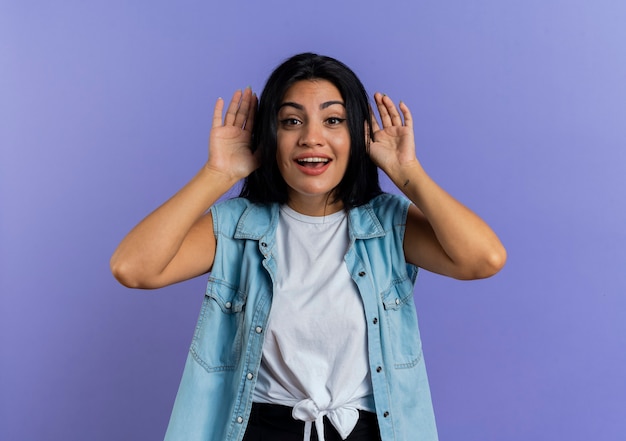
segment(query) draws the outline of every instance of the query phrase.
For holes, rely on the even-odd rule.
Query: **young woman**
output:
[[[141,222],[123,240],[110,261],[113,274],[124,285],[135,288],[157,288],[210,272],[207,290],[168,429],[167,440],[411,440],[437,440],[437,436],[412,294],[418,267],[462,280],[490,277],[503,266],[507,255],[500,241],[484,221],[445,192],[426,174],[416,157],[411,113],[407,106],[377,92],[374,97],[381,124],[373,116],[365,90],[356,75],[340,61],[307,52],[293,57],[279,66],[268,79],[257,108],[257,99],[250,89],[235,92],[223,115],[224,100],[216,101],[206,164],[186,186]],[[384,171],[407,197],[384,194],[378,185],[378,168]],[[215,202],[240,179],[245,179],[240,198]]]

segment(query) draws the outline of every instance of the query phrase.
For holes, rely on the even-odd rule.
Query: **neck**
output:
[[[340,200],[333,202],[330,195],[320,195],[322,196],[306,197],[296,197],[290,196],[286,204],[292,209],[302,214],[310,216],[323,216],[332,214],[338,212],[344,208],[343,202]]]

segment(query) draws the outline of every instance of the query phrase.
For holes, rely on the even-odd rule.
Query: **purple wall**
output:
[[[419,278],[416,295],[441,440],[626,440],[626,270],[626,197],[626,3],[620,0],[432,1],[322,1],[204,2],[127,1],[55,2],[9,0],[0,7],[0,440],[154,440],[163,437],[205,287],[202,278],[154,292],[129,291],[117,284],[109,273],[108,260],[116,244],[134,224],[187,181],[204,162],[213,100],[247,84],[259,91],[272,67],[292,53],[311,50],[338,57],[355,69],[371,93],[378,90],[409,103],[417,120],[418,155],[433,178],[490,222],[509,250],[509,261],[500,275],[486,281],[460,282],[425,273]]]

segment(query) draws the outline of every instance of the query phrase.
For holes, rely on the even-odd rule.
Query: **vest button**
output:
[[[377,324],[378,322],[378,320],[375,316],[373,319],[373,324]]]
[[[362,271],[357,274],[361,277],[362,277],[366,275],[367,274],[363,271]]]
[[[262,333],[262,327],[258,326],[255,328],[255,332],[258,334]]]
[[[230,302],[226,302],[225,305],[226,308],[229,309],[232,307],[232,303]]]
[[[237,423],[241,424],[242,422],[243,424],[243,419],[240,415],[237,419]]]
[[[382,368],[383,367],[379,366],[376,368],[376,372],[379,373],[382,371]]]
[[[253,375],[252,373],[248,373],[246,377],[248,380],[252,380],[253,379]]]
[[[389,413],[390,412],[386,411],[383,413],[383,417],[386,418],[389,416]]]

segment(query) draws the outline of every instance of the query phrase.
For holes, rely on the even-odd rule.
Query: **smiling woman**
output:
[[[278,114],[277,149],[277,163],[280,174],[287,184],[289,205],[301,213],[316,216],[335,212],[343,209],[343,201],[330,199],[334,190],[344,177],[350,154],[350,136],[346,121],[346,111],[340,92],[333,84],[325,80],[304,80],[296,83],[287,90]]]
[[[353,440],[437,440],[437,435],[412,293],[419,267],[452,277],[466,279],[492,276],[503,266],[507,254],[496,235],[481,219],[445,192],[426,174],[416,157],[411,113],[405,104],[395,105],[389,97],[376,93],[374,99],[381,123],[373,117],[363,85],[348,67],[332,58],[306,53],[288,59],[269,77],[259,103],[250,89],[236,91],[223,116],[224,100],[218,99],[215,108],[207,163],[185,187],[136,226],[121,243],[111,259],[112,271],[121,283],[135,288],[156,288],[210,272],[206,294],[166,435],[167,440]],[[382,169],[407,197],[383,194],[378,183],[378,168]],[[216,204],[216,201],[240,179],[245,179],[240,197]]]
[[[260,147],[261,166],[246,178],[241,195],[254,202],[274,202],[285,204],[288,199],[288,188],[276,161],[279,135],[288,133],[288,127],[294,124],[299,132],[310,129],[313,115],[303,115],[303,111],[320,113],[329,118],[325,123],[326,127],[336,123],[341,131],[346,130],[349,137],[349,154],[345,172],[328,203],[340,201],[346,209],[361,205],[380,193],[377,168],[368,155],[367,144],[372,135],[370,104],[366,91],[358,77],[344,64],[331,58],[309,54],[302,54],[293,57],[275,69],[269,78],[262,93],[253,131],[252,149]],[[315,103],[307,103],[310,108],[304,109],[300,100],[323,91],[328,94],[328,98],[320,99]],[[296,96],[297,91],[307,92],[302,97]],[[324,108],[318,108],[325,103]]]

